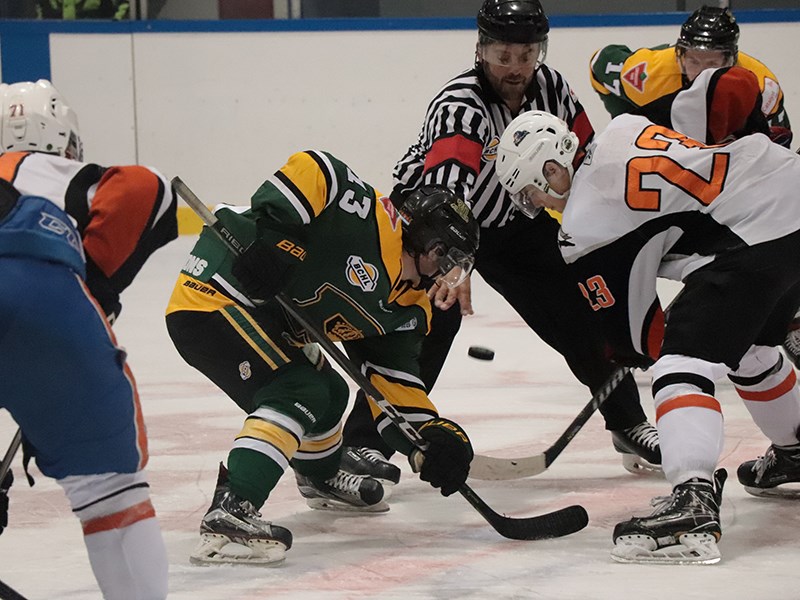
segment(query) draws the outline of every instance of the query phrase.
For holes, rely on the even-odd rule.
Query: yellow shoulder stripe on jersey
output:
[[[381,258],[389,280],[394,288],[402,272],[402,225],[400,216],[389,198],[381,195],[376,191],[376,203],[375,214],[379,235],[379,242]]]
[[[620,81],[626,97],[638,106],[642,106],[673,92],[681,88],[682,84],[681,70],[676,56],[674,47],[659,49],[642,48],[637,50],[627,58],[623,64],[620,76]]]
[[[332,188],[335,188],[336,175],[331,165],[326,163],[325,157],[315,152],[300,152],[292,155],[286,164],[276,174],[286,188],[281,190],[291,200],[295,200],[303,205],[310,212],[312,217],[319,215],[329,201]],[[287,190],[291,195],[287,195]],[[309,222],[304,219],[304,223]]]

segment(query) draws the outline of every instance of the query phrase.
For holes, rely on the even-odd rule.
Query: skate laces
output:
[[[657,449],[659,441],[658,432],[656,428],[647,421],[645,421],[635,426],[624,430],[623,431],[628,437],[636,443],[653,451]]]
[[[800,353],[800,329],[794,329],[787,334],[783,344],[785,349],[786,349],[793,355],[792,358],[797,357]]]
[[[755,482],[759,483],[769,469],[777,463],[777,457],[773,446],[770,446],[766,451],[764,456],[758,456],[752,469],[756,474]]]
[[[359,453],[370,462],[376,464],[382,464],[387,462],[383,454],[377,450],[370,448],[362,447],[358,449]]]
[[[339,470],[334,477],[326,481],[327,484],[340,491],[353,495],[359,496],[361,482],[363,481],[364,477]]]

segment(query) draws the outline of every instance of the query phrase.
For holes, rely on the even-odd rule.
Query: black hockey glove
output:
[[[428,448],[424,453],[424,459],[419,470],[421,479],[428,482],[435,488],[440,488],[442,496],[448,496],[456,492],[466,481],[474,454],[471,443],[467,435],[459,425],[447,419],[437,418],[424,423],[419,429],[419,433],[428,443]],[[420,451],[415,450],[409,458],[413,468],[415,465],[415,454]]]
[[[266,231],[258,238],[239,256],[235,260],[232,266],[232,273],[242,285],[250,299],[259,304],[268,301],[281,291],[297,265],[304,260],[306,253],[304,246],[291,236],[273,231]]]
[[[0,535],[8,525],[8,515],[9,503],[8,492],[13,482],[13,472],[9,470],[0,485]]]

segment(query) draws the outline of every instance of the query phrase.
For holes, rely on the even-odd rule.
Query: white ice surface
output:
[[[660,600],[707,598],[774,600],[800,598],[796,568],[800,561],[800,512],[794,502],[753,498],[746,494],[734,475],[739,462],[759,456],[767,445],[730,386],[717,386],[726,421],[726,446],[721,463],[731,472],[723,502],[722,562],[706,567],[619,565],[608,557],[614,523],[647,510],[650,498],[668,492],[663,478],[634,476],[625,471],[597,414],[547,472],[529,480],[469,483],[496,510],[517,517],[537,515],[576,503],[586,506],[591,519],[587,529],[557,540],[524,542],[504,540],[458,495],[445,498],[418,480],[398,456],[404,475],[390,502],[392,511],[383,515],[347,516],[308,510],[289,473],[281,481],[262,510],[265,517],[291,529],[296,544],[281,567],[191,567],[187,558],[196,541],[199,522],[209,503],[219,461],[224,459],[244,417],[231,400],[181,361],[164,330],[163,312],[175,278],[194,239],[186,236],[156,253],[124,296],[124,310],[115,328],[137,379],[149,433],[151,457],[148,468],[153,497],[169,552],[171,598],[190,600],[256,599],[469,598]],[[477,277],[473,287],[476,315],[466,319],[433,396],[442,414],[462,423],[471,436],[476,452],[503,457],[524,456],[540,452],[554,441],[588,400],[588,391],[574,380],[561,358],[531,333],[501,299]],[[11,494],[11,525],[0,538],[0,579],[31,599],[99,599],[82,541],[80,528],[58,486],[39,474],[34,489],[24,484],[18,455],[14,464],[18,477]],[[484,345],[497,351],[494,362],[482,362],[466,356],[469,345]],[[0,454],[16,428],[6,411],[0,411]],[[646,412],[653,414],[647,374],[637,374]]]

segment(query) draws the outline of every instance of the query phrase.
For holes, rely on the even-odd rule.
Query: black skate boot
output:
[[[202,541],[190,557],[190,563],[202,565],[228,563],[239,564],[273,565],[283,561],[287,550],[292,547],[292,534],[288,529],[263,520],[250,502],[233,494],[230,490],[218,485],[211,507],[202,520],[200,530]]]
[[[764,455],[755,460],[747,461],[738,466],[737,475],[738,479],[748,493],[757,496],[765,496],[789,498],[800,498],[800,485],[785,485],[789,484],[800,483],[800,445],[781,447],[773,444],[767,450]]]
[[[612,431],[612,440],[615,450],[623,455],[623,467],[631,473],[654,472],[661,472],[661,454],[657,429],[646,420],[641,423],[627,429]]]
[[[388,504],[384,500],[384,491],[382,485],[376,480],[371,477],[351,474],[340,469],[335,476],[325,481],[314,480],[295,471],[298,488],[301,494],[307,501],[308,506],[314,509],[360,512],[385,512],[389,510]]]
[[[629,563],[700,564],[713,564],[721,560],[717,543],[721,536],[720,509],[722,489],[728,473],[722,468],[714,472],[714,483],[702,479],[694,478],[675,487],[671,496],[655,498],[652,503],[656,509],[648,517],[635,517],[616,525],[613,535],[615,546],[611,554],[615,561]]]
[[[357,475],[369,476],[377,480],[386,488],[399,483],[401,472],[400,468],[388,461],[380,451],[366,447],[344,447],[341,460],[340,467],[343,471]]]

